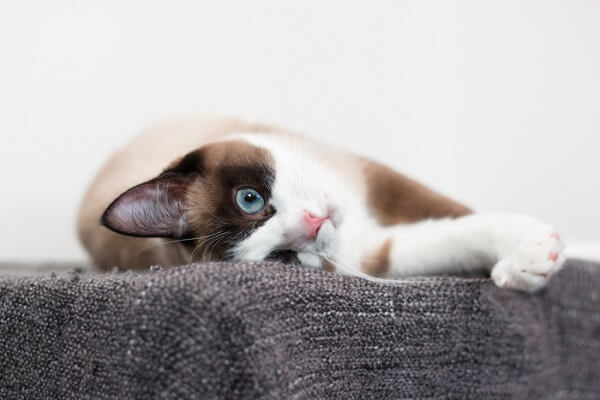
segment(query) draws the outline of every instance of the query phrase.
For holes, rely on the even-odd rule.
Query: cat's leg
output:
[[[511,215],[471,214],[471,210],[378,163],[362,159],[367,194],[367,206],[381,228],[368,235],[376,241],[369,243],[361,256],[361,264],[363,271],[373,275],[409,275],[464,272],[485,268],[498,286],[525,289],[534,289],[544,285],[549,275],[558,269],[565,259],[562,255],[563,246],[558,235],[551,226],[525,216]],[[349,255],[353,249],[346,250]]]
[[[453,219],[433,219],[415,223],[383,228],[374,235],[374,241],[364,253],[361,264],[364,272],[376,275],[394,275],[408,276],[425,274],[456,273],[485,269],[491,273],[491,277],[498,286],[522,289],[535,289],[544,285],[550,275],[562,265],[564,258],[562,251],[564,247],[558,234],[552,227],[527,216],[513,215],[473,214]]]

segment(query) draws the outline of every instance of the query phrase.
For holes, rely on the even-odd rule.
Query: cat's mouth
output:
[[[303,266],[317,268],[321,268],[328,263],[327,259],[321,255],[307,252],[298,253],[298,251],[289,249],[284,249],[282,250],[276,250],[270,253],[266,260],[276,261],[288,264],[297,264]]]
[[[282,241],[277,248],[271,251],[265,259],[284,263],[295,264],[316,268],[322,267],[327,261],[332,247],[335,243],[335,227],[332,221],[328,220],[320,226],[314,238],[308,238],[301,233],[299,234],[294,231]]]
[[[297,255],[297,251],[289,249],[282,249],[276,250],[271,252],[266,258],[266,260],[277,261],[284,263],[300,263]]]

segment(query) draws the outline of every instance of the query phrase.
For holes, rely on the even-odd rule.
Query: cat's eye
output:
[[[253,189],[249,188],[245,188],[237,191],[235,197],[236,202],[239,207],[243,211],[248,214],[254,214],[258,213],[264,209],[265,205],[265,201],[262,195],[257,191]]]

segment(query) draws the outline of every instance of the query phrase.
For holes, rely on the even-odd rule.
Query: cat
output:
[[[161,124],[144,132],[111,158],[96,177],[83,200],[78,219],[78,235],[97,266],[106,269],[114,267],[143,269],[153,265],[176,265],[194,261],[278,259],[287,262],[375,279],[406,276],[473,272],[484,269],[498,286],[533,291],[542,287],[564,262],[563,245],[558,234],[552,226],[525,215],[480,214],[379,163],[282,129],[230,118],[200,117]]]

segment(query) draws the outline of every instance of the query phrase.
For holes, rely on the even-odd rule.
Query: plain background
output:
[[[569,243],[600,243],[600,190],[598,186],[600,128],[600,2],[594,0],[486,1],[230,1],[24,1],[3,2],[0,6],[0,152],[1,204],[0,260],[82,260],[85,256],[74,234],[76,209],[87,184],[108,155],[146,125],[169,116],[198,111],[230,114],[278,124],[316,136],[383,161],[482,211],[516,211],[532,214],[555,224]]]

